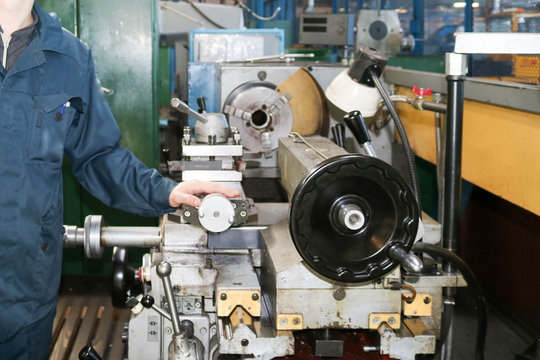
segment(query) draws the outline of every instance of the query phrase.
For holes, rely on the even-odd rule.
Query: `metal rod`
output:
[[[460,227],[461,182],[462,140],[463,114],[464,92],[464,82],[465,76],[459,75],[447,75],[448,87],[448,110],[445,122],[445,136],[446,142],[445,165],[445,177],[443,201],[442,239],[443,247],[453,252],[457,250]],[[450,264],[446,264],[444,268],[447,271],[452,271]]]
[[[288,135],[293,139],[294,142],[304,143],[307,146],[313,150],[320,156],[325,159],[328,159],[328,156],[327,156],[321,152],[312,145],[305,140],[298,132],[292,132]]]
[[[170,276],[172,269],[171,265],[167,261],[163,261],[157,266],[156,271],[158,276],[162,278],[163,286],[168,304],[172,322],[174,333],[175,335],[179,335],[182,333],[180,328],[180,324],[178,316],[178,312],[176,308],[176,304],[174,299]]]
[[[103,227],[101,231],[101,245],[107,247],[112,247],[116,246],[125,247],[157,247],[161,243],[160,228],[158,227]]]

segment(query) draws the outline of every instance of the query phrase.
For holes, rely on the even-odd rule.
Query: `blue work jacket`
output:
[[[168,197],[176,182],[163,177],[155,170],[147,169],[131,152],[118,145],[121,135],[108,105],[102,96],[90,50],[71,34],[61,28],[60,23],[34,4],[40,20],[33,41],[8,72],[0,64],[0,342],[6,341],[22,328],[42,318],[54,310],[60,281],[63,238],[62,160],[65,152],[72,162],[74,175],[87,190],[107,205],[145,216],[158,216],[170,210]]]

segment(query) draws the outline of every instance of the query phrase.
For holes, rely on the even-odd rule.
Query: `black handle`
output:
[[[197,98],[197,103],[199,107],[198,110],[199,113],[203,113],[206,112],[206,107],[205,98],[201,96]]]
[[[344,117],[344,121],[351,131],[355,137],[359,144],[363,144],[367,142],[372,142],[363,118],[360,112],[356,110],[349,113]]]
[[[83,347],[79,353],[79,360],[103,360],[100,355],[99,355],[91,345],[85,345],[87,346]]]
[[[334,138],[334,142],[339,146],[343,148],[345,147],[345,126],[342,124],[340,124],[339,123],[332,126],[331,130]]]

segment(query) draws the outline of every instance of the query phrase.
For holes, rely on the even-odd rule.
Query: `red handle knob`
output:
[[[431,88],[423,89],[425,88],[418,88],[417,86],[413,86],[413,93],[417,94],[418,96],[422,97],[426,95],[431,95],[432,93],[432,92]]]

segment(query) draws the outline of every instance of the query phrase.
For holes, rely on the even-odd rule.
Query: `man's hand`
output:
[[[182,204],[185,204],[196,207],[200,205],[201,201],[198,197],[193,195],[198,194],[206,193],[204,194],[219,193],[231,199],[240,195],[238,191],[224,185],[218,183],[195,180],[188,181],[179,183],[172,191],[169,197],[169,204],[173,207],[178,207]]]

